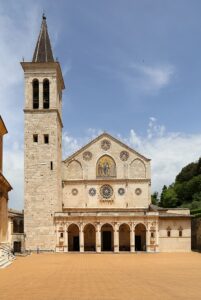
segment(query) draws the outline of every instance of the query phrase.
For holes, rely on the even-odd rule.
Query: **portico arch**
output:
[[[80,247],[79,234],[79,229],[78,225],[74,224],[71,224],[68,228],[68,250],[71,251],[80,251]]]
[[[90,224],[86,224],[88,225],[85,225],[84,230],[84,251],[95,251],[96,249],[96,233],[94,225]]]
[[[124,223],[125,224],[121,224],[119,228],[119,251],[130,251],[130,228],[128,224]]]
[[[105,223],[101,228],[101,251],[113,251],[114,249],[114,233],[113,228],[111,224]]]
[[[135,251],[146,251],[146,228],[144,224],[142,223],[140,223],[135,226]]]

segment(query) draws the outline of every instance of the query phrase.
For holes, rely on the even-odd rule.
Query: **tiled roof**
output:
[[[54,62],[54,58],[53,55],[50,41],[48,33],[47,25],[46,20],[46,18],[43,14],[41,28],[36,46],[33,57],[32,62]]]

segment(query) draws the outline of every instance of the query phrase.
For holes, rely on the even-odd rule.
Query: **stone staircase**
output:
[[[15,258],[15,256],[11,253],[11,249],[9,245],[5,243],[6,244],[0,244],[0,269],[3,268],[4,268],[10,265]]]

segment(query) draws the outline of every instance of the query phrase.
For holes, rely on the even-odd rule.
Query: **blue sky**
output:
[[[23,114],[24,92],[23,73],[19,63],[23,56],[26,62],[31,60],[40,28],[42,12],[46,13],[49,32],[55,58],[58,57],[62,67],[66,88],[63,95],[63,150],[64,158],[104,130],[123,140],[138,151],[152,159],[153,189],[160,191],[163,184],[170,184],[178,172],[185,164],[198,159],[201,151],[201,130],[200,126],[201,96],[201,2],[192,0],[144,1],[131,0],[73,1],[0,1],[0,82],[0,112],[10,133],[5,138],[4,171],[14,188],[10,198],[10,207],[23,208]]]

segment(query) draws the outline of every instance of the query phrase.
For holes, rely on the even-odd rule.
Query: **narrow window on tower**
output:
[[[51,160],[50,165],[50,169],[53,170],[53,162]]]
[[[33,97],[33,109],[38,109],[39,107],[39,81],[36,79],[34,79],[32,83]]]
[[[39,135],[35,134],[33,136],[33,141],[34,143],[38,143],[38,136]]]
[[[46,134],[44,136],[44,142],[45,144],[49,144],[49,136],[50,135]]]
[[[49,109],[49,80],[47,79],[46,78],[43,82],[43,108],[45,109]]]

